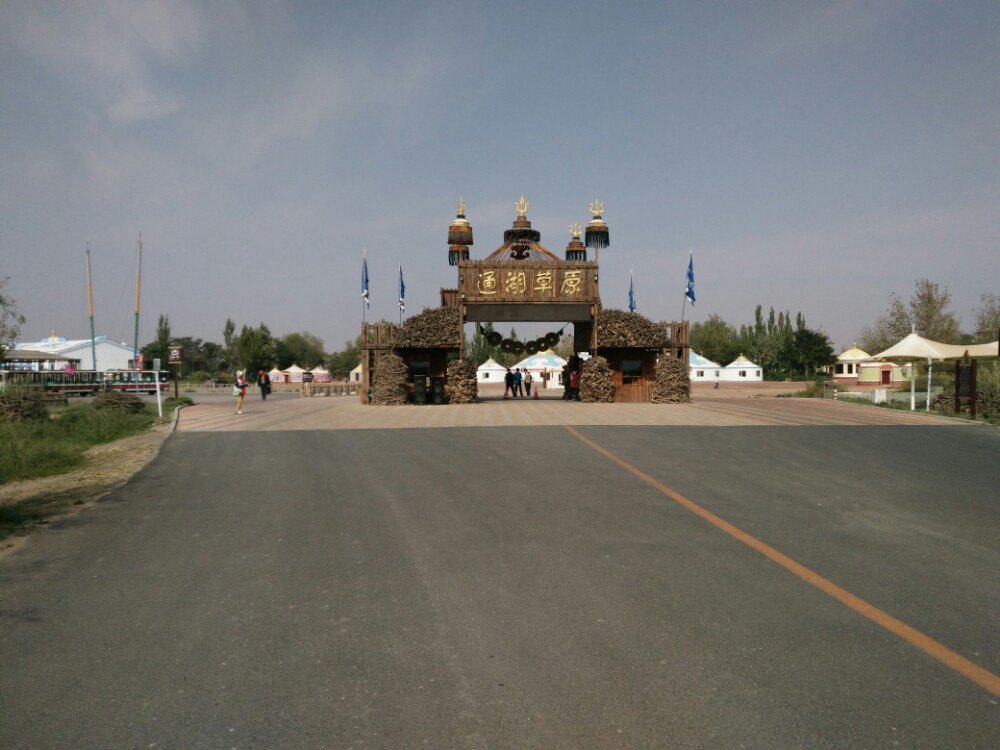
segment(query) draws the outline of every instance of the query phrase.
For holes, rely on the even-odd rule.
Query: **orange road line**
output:
[[[564,425],[565,429],[582,442],[732,537],[745,544],[821,591],[939,661],[996,696],[1000,696],[1000,677],[972,662],[935,640],[837,585],[770,546],[707,510],[638,469],[583,435],[571,426]]]

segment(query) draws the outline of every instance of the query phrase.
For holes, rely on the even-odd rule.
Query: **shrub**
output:
[[[47,419],[48,413],[45,405],[43,391],[39,386],[9,386],[0,393],[0,421],[5,422],[38,421]]]
[[[136,414],[145,410],[145,405],[141,398],[132,393],[120,391],[109,391],[99,394],[94,401],[94,407],[99,411],[117,411],[130,414]]]

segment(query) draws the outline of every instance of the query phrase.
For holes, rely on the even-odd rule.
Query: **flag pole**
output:
[[[92,368],[96,373],[97,369],[95,335],[93,306],[92,297],[92,287],[89,242],[86,247],[87,288],[91,339],[92,361]]]
[[[366,248],[363,248],[363,262],[362,291],[362,317],[363,327],[366,323],[366,309],[368,302],[367,272],[366,257]]]
[[[402,290],[402,286],[400,289],[399,312],[399,325],[402,326],[403,303]],[[398,264],[398,268],[400,284],[402,284],[402,279],[401,264],[402,263]]]

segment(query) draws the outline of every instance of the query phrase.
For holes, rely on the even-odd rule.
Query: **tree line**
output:
[[[183,346],[184,360],[179,371],[182,377],[204,380],[215,376],[228,376],[240,368],[252,373],[260,370],[285,369],[293,364],[309,369],[322,365],[328,369],[333,377],[345,377],[360,361],[360,336],[353,342],[346,342],[343,351],[327,353],[321,338],[306,331],[290,333],[280,337],[275,337],[265,323],[254,326],[244,324],[237,333],[236,322],[227,318],[222,331],[222,343],[213,342],[187,336],[173,336],[168,315],[161,314],[158,318],[154,340],[142,347],[141,351],[147,363],[151,365],[154,359],[161,359],[162,366],[166,367],[169,347]]]

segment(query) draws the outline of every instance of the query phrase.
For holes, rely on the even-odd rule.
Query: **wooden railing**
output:
[[[355,381],[350,382],[334,382],[320,383],[314,382],[301,384],[300,393],[302,397],[333,396],[340,396],[357,394],[360,383]]]

